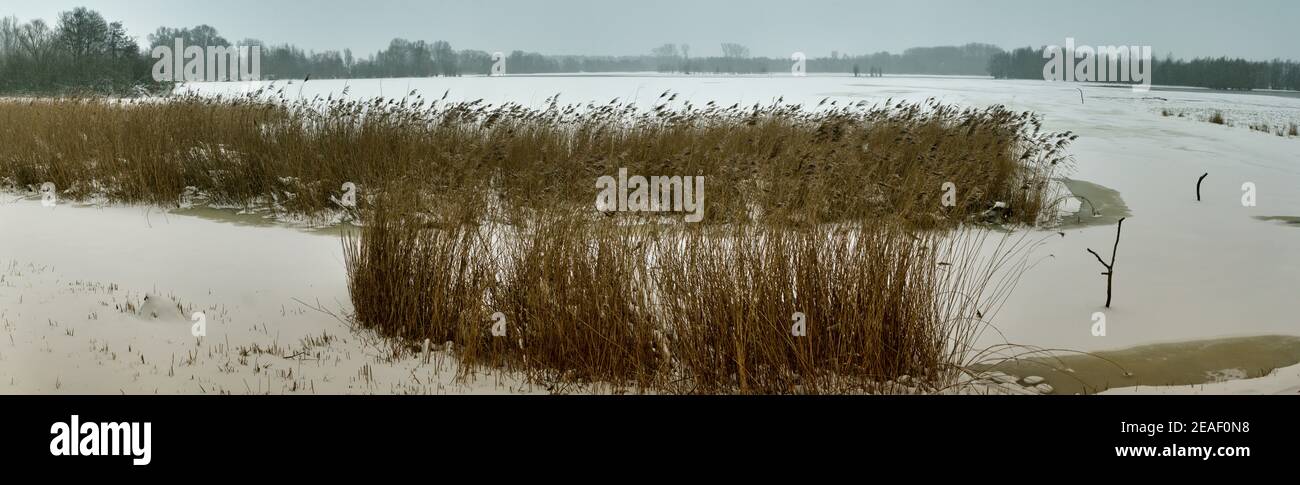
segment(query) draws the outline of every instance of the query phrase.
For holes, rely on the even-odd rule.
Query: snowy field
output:
[[[1045,348],[1090,351],[1122,349],[1139,345],[1246,336],[1300,335],[1300,225],[1285,223],[1287,217],[1300,217],[1300,140],[1249,130],[1250,122],[1300,123],[1300,97],[1177,90],[1136,93],[1124,88],[1081,86],[1041,82],[929,77],[703,77],[591,75],[522,77],[278,82],[290,96],[355,97],[422,95],[426,98],[536,105],[559,93],[561,103],[633,102],[650,108],[666,90],[679,94],[674,104],[805,103],[935,99],[975,107],[998,104],[1042,114],[1046,129],[1080,134],[1070,150],[1078,164],[1072,178],[1116,191],[1129,211],[1117,257],[1113,309],[1104,309],[1106,279],[1088,247],[1108,257],[1115,238],[1114,224],[1085,224],[1032,232],[1029,239],[1042,242],[1029,257],[1034,263],[992,321],[997,331],[985,332],[983,344],[1008,342]],[[269,223],[230,212],[192,210],[167,213],[144,207],[92,207],[63,203],[51,208],[4,193],[0,213],[0,393],[546,393],[506,377],[483,373],[471,382],[455,382],[456,363],[440,356],[393,358],[390,351],[332,316],[349,311],[341,244],[336,230],[312,230]],[[1197,386],[1114,389],[1118,392],[1298,393],[1300,366],[1281,359],[1268,377],[1250,380],[1229,372],[1226,382]],[[189,86],[203,93],[238,93],[258,86],[232,83]],[[191,313],[205,312],[209,335],[200,342],[189,334]],[[1242,207],[1242,184],[1256,185],[1258,206]],[[1102,338],[1092,335],[1094,313],[1105,312],[1107,332]],[[1215,125],[1202,118],[1221,110],[1234,126]],[[1196,179],[1208,171],[1200,204],[1195,201]],[[1166,109],[1186,116],[1161,116]]]

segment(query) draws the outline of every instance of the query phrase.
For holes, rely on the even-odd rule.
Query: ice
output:
[[[1033,262],[999,312],[988,316],[997,330],[984,333],[983,344],[1006,342],[1049,348],[1087,351],[1229,336],[1300,335],[1300,228],[1256,218],[1300,216],[1300,139],[1250,131],[1247,120],[1268,120],[1272,125],[1300,121],[1300,98],[1273,95],[1160,89],[1148,93],[1086,85],[1082,103],[1074,84],[943,77],[747,76],[725,77],[650,75],[555,75],[418,79],[279,81],[287,96],[354,97],[422,95],[426,98],[535,105],[558,93],[561,103],[634,102],[646,108],[658,104],[664,91],[679,93],[675,105],[795,103],[815,106],[826,98],[838,104],[930,99],[976,107],[999,104],[1044,115],[1044,129],[1079,133],[1071,149],[1078,166],[1072,177],[1119,191],[1131,212],[1117,250],[1113,308],[1105,309],[1105,278],[1088,248],[1108,256],[1116,238],[1114,224],[1036,230],[1030,235],[1042,240],[1031,256]],[[338,237],[280,227],[250,227],[138,208],[44,208],[36,201],[0,204],[0,252],[6,264],[35,265],[52,272],[52,289],[24,288],[25,298],[55,300],[59,281],[91,281],[115,284],[127,291],[169,294],[198,308],[226,308],[230,314],[209,325],[210,344],[226,332],[247,344],[277,342],[288,345],[324,331],[353,340],[349,329],[317,312],[304,310],[299,301],[347,310],[346,282]],[[11,379],[41,382],[17,389],[49,390],[57,377],[13,357],[14,347],[0,341],[0,393]],[[56,303],[18,306],[14,282],[23,280],[10,271],[1,295],[7,321],[28,325]],[[1276,373],[1294,380],[1257,389],[1230,382],[1215,385],[1230,390],[1286,390],[1295,387],[1300,375],[1293,367]],[[240,83],[213,83],[183,87],[207,94],[238,94],[248,87]],[[1196,116],[1221,109],[1236,126],[1214,125]],[[354,341],[338,353],[351,355],[344,362],[360,365],[364,347]],[[1242,207],[1242,184],[1256,184],[1258,206]],[[1108,333],[1103,338],[1091,335],[1095,312],[1105,313]],[[244,392],[239,380],[211,378],[229,391]],[[349,380],[350,370],[335,376],[334,390],[358,391],[337,382]],[[188,340],[189,325],[176,325],[175,342]],[[117,385],[88,385],[88,392],[115,392]],[[1200,203],[1195,200],[1196,180],[1207,172]],[[1188,114],[1184,117],[1160,115],[1165,109]],[[74,301],[92,305],[94,298],[76,297]],[[63,382],[76,370],[62,371]]]

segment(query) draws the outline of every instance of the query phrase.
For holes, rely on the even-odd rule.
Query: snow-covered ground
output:
[[[1035,264],[992,320],[998,331],[984,334],[985,345],[1006,341],[1038,347],[1093,351],[1230,336],[1300,335],[1300,227],[1258,218],[1300,216],[1300,140],[1252,131],[1246,125],[1262,119],[1274,125],[1300,121],[1300,98],[1191,91],[1133,92],[1127,89],[1083,86],[1056,83],[937,77],[711,77],[595,75],[474,78],[280,82],[288,95],[314,96],[401,97],[413,92],[432,98],[538,105],[556,93],[562,102],[605,104],[615,99],[652,107],[666,90],[678,93],[677,103],[804,103],[934,99],[971,106],[999,104],[1044,115],[1045,128],[1080,134],[1071,151],[1079,166],[1072,178],[1118,191],[1131,213],[1118,249],[1113,307],[1106,310],[1103,270],[1086,248],[1108,256],[1116,235],[1114,225],[1078,225],[1031,235],[1042,243],[1031,256]],[[344,324],[307,306],[347,311],[347,295],[338,235],[287,228],[240,224],[140,208],[41,207],[38,201],[2,202],[0,209],[0,326],[0,392],[305,392],[420,392],[538,392],[498,376],[483,376],[468,384],[453,383],[454,362],[423,364],[415,357],[394,360]],[[187,312],[208,311],[208,337],[198,345],[179,311],[176,322],[156,321],[118,310],[129,301],[138,308],[145,294],[176,297]],[[1203,392],[1296,392],[1300,387],[1300,367],[1285,367],[1268,377],[1196,387]],[[191,85],[205,93],[237,93],[249,87],[243,83]],[[1221,110],[1236,126],[1211,125],[1197,116]],[[1258,206],[1242,207],[1242,184],[1256,185]],[[1095,312],[1105,313],[1107,332],[1103,338],[1091,335]],[[1138,388],[1111,392],[1182,392],[1193,388]],[[1195,201],[1196,179],[1208,171],[1200,204]],[[253,345],[276,352],[248,352]],[[1161,116],[1166,109],[1188,116]]]
[[[1240,394],[1271,395],[1300,395],[1300,364],[1290,367],[1279,369],[1266,376],[1252,379],[1233,379],[1203,384],[1179,386],[1141,386],[1117,388],[1102,392],[1103,395],[1217,395]]]
[[[45,208],[37,201],[6,202],[0,205],[0,384],[0,393],[140,394],[383,393],[531,393],[546,392],[484,369],[472,380],[457,381],[457,362],[435,347],[427,359],[406,353],[395,356],[391,348],[333,316],[349,309],[339,234],[248,223],[257,217],[211,219],[129,207],[78,207],[69,203]],[[206,338],[193,337],[191,318],[196,311],[205,314]]]

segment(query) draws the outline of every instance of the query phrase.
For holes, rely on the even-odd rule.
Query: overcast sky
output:
[[[1295,32],[1300,29],[1300,1],[1292,0],[1103,0],[1074,2],[1037,0],[385,0],[3,0],[0,16],[14,15],[25,21],[38,17],[52,22],[57,12],[83,5],[102,12],[110,20],[122,20],[132,34],[142,38],[160,26],[212,25],[231,41],[249,37],[272,43],[292,43],[309,50],[352,48],[359,56],[384,48],[394,36],[417,40],[447,40],[455,47],[494,51],[524,50],[552,54],[640,55],[665,42],[691,44],[693,55],[717,55],[721,41],[746,44],[754,55],[785,56],[800,50],[812,57],[826,56],[833,50],[853,54],[884,51],[898,52],[909,47],[984,42],[1008,48],[1031,45],[1062,44],[1068,35],[1084,45],[1151,45],[1159,57],[1171,52],[1179,57],[1216,56],[1300,59]]]

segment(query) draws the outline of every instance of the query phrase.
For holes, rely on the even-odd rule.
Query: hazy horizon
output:
[[[591,0],[554,0],[546,3],[515,0],[483,0],[472,2],[393,0],[320,0],[309,5],[281,0],[229,0],[222,2],[143,0],[49,0],[1,7],[0,16],[13,15],[24,21],[40,18],[52,23],[58,13],[81,5],[102,12],[109,21],[120,21],[141,41],[159,27],[188,27],[208,23],[233,42],[252,37],[270,44],[288,43],[313,51],[352,49],[359,58],[384,49],[393,38],[449,41],[454,48],[509,52],[519,50],[554,55],[624,56],[645,54],[663,43],[689,44],[692,56],[720,55],[723,41],[746,45],[754,56],[783,57],[800,50],[812,57],[829,56],[832,51],[853,55],[887,51],[896,53],[912,47],[989,43],[1005,49],[1063,43],[1068,36],[1085,45],[1150,45],[1159,58],[1169,54],[1182,58],[1227,56],[1259,60],[1300,58],[1289,38],[1300,15],[1300,2],[1284,0],[1253,0],[1223,10],[1223,3],[1201,0],[1130,2],[1100,0],[1084,4],[1022,0],[993,0],[979,3],[954,0],[855,2],[836,0],[809,0],[790,7],[787,2],[771,0],[696,2],[677,0],[614,3]]]

